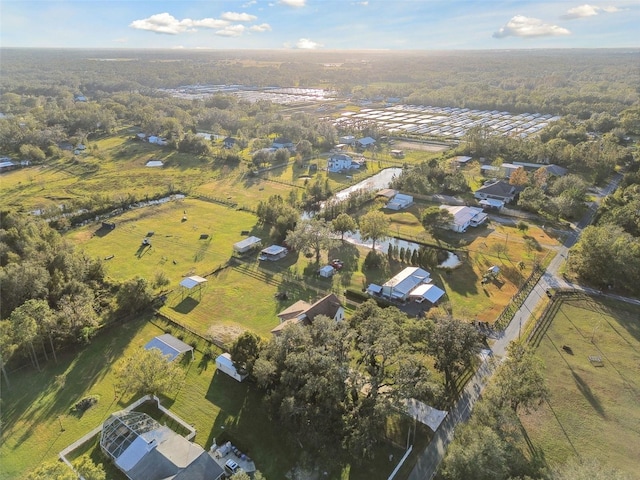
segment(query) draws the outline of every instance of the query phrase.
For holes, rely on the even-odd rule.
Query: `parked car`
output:
[[[233,474],[238,472],[240,468],[238,464],[233,460],[232,459],[228,459],[225,464],[225,471],[228,473]]]
[[[336,270],[338,270],[342,269],[344,264],[343,263],[341,260],[337,259],[333,259],[329,264]]]

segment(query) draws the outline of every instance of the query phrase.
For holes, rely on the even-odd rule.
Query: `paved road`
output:
[[[598,190],[598,200],[594,202],[579,223],[572,227],[573,232],[566,238],[562,246],[557,249],[557,253],[550,263],[545,272],[514,316],[511,322],[498,337],[492,347],[493,356],[502,361],[510,343],[518,338],[537,307],[542,298],[546,297],[546,290],[550,288],[574,288],[582,290],[588,293],[601,293],[601,292],[569,283],[557,274],[566,259],[570,248],[576,243],[583,228],[589,225],[592,221],[598,206],[600,199],[614,191],[622,178],[621,174],[616,174],[607,186]],[[475,403],[481,394],[493,371],[492,363],[487,357],[483,356],[482,363],[477,371],[465,387],[460,397],[434,435],[432,440],[425,450],[421,453],[415,466],[410,475],[408,480],[430,480],[434,477],[441,462],[445,455],[447,446],[453,438],[456,425],[468,419]],[[639,300],[613,295],[606,295],[615,298],[640,305]]]

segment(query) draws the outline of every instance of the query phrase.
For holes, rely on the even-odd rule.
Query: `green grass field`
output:
[[[184,276],[195,274],[200,275],[208,274],[231,258],[233,244],[247,237],[241,233],[248,230],[252,235],[263,236],[263,232],[256,226],[256,217],[252,214],[213,203],[191,199],[184,199],[132,210],[112,219],[116,224],[115,230],[99,229],[100,225],[94,224],[70,231],[67,237],[89,256],[103,258],[114,256],[105,262],[109,276],[120,279],[129,278],[139,275],[152,281],[156,272],[164,272],[171,282],[168,288],[175,288]],[[150,234],[151,248],[142,248],[142,240]]]
[[[27,472],[42,462],[56,460],[58,452],[100,424],[113,412],[121,409],[136,399],[132,394],[114,391],[113,365],[118,359],[141,347],[155,336],[164,333],[164,324],[146,319],[140,319],[104,331],[85,347],[59,355],[59,363],[48,362],[40,373],[28,368],[10,374],[11,388],[2,390],[2,433],[0,439],[0,480],[11,480],[24,477]],[[251,455],[259,469],[270,479],[282,479],[300,457],[301,451],[281,440],[281,432],[277,424],[269,419],[261,393],[248,383],[239,383],[216,371],[214,362],[197,351],[193,362],[184,361],[185,379],[177,391],[162,399],[163,404],[197,429],[195,441],[206,448],[224,434]],[[393,434],[395,446],[390,443],[383,443],[377,459],[363,466],[353,467],[343,461],[343,472],[340,478],[356,480],[387,477],[395,464],[387,461],[390,453],[398,460],[404,451],[399,446],[406,437],[406,430],[399,429]],[[99,402],[81,415],[69,412],[74,403],[88,395],[98,395]],[[98,447],[94,444],[78,453],[90,454],[95,461],[106,462],[98,453]]]
[[[332,258],[342,258],[346,268],[329,280],[317,277],[315,261],[294,253],[279,262],[257,262],[254,255],[249,255],[234,266],[209,275],[231,258],[233,244],[243,238],[242,231],[262,237],[268,245],[268,235],[257,223],[257,219],[253,214],[214,203],[193,199],[186,199],[128,211],[112,219],[116,224],[115,230],[105,230],[93,225],[70,231],[66,237],[91,256],[105,259],[108,275],[119,280],[140,276],[152,283],[161,273],[171,282],[161,290],[170,293],[161,313],[203,334],[209,334],[227,343],[247,328],[266,337],[277,322],[276,314],[298,299],[312,301],[332,291],[342,296],[346,288],[359,290],[371,283],[382,283],[407,265],[395,262],[387,270],[361,271],[368,249],[340,242],[329,252],[322,252],[322,262]],[[526,252],[522,233],[515,228],[495,225],[471,231],[463,235],[444,234],[443,240],[431,238],[417,220],[419,206],[410,211],[387,213],[392,225],[389,232],[453,248],[462,243],[466,252],[463,265],[453,270],[433,270],[434,280],[447,291],[449,308],[461,318],[490,321],[495,318],[517,290],[520,281],[530,273],[534,259],[544,254],[555,241],[533,226],[527,234],[541,240],[541,251]],[[178,284],[185,276],[194,274],[209,277],[206,285],[201,291],[185,292]],[[483,272],[492,265],[499,265],[502,271],[501,281],[484,285],[480,284]],[[288,301],[282,302],[273,299],[277,291],[287,291],[290,295]],[[509,246],[507,252],[498,256],[493,245],[504,242]],[[150,233],[151,248],[142,248],[141,241]],[[522,259],[525,269],[516,266]],[[270,182],[262,182],[268,185],[282,185]],[[244,308],[250,300],[250,309]]]
[[[167,192],[170,188],[181,191],[190,191],[208,179],[218,175],[206,163],[194,156],[180,153],[145,143],[132,140],[132,134],[123,133],[88,143],[88,152],[74,159],[70,156],[49,162],[44,166],[35,166],[13,171],[3,175],[3,188],[0,194],[0,199],[4,204],[27,210],[60,205],[71,199],[86,198],[98,193],[114,199],[131,193],[141,198]],[[161,160],[165,163],[163,168],[149,168],[144,165],[150,160]]]
[[[561,296],[559,307],[536,352],[546,365],[546,378],[551,394],[550,400],[533,413],[522,416],[522,422],[534,447],[541,452],[550,466],[562,464],[570,458],[595,459],[601,463],[629,474],[631,478],[637,478],[640,470],[640,350],[640,308],[624,304],[584,297],[564,300]],[[604,364],[597,368],[589,361],[589,356],[599,356]],[[561,348],[565,345],[571,347],[572,355]]]

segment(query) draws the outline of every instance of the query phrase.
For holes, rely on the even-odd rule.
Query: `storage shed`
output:
[[[233,362],[229,353],[223,353],[216,358],[216,368],[220,371],[228,375],[236,380],[236,381],[241,382],[247,377],[247,373],[240,373]]]
[[[319,269],[318,274],[322,277],[328,278],[332,277],[335,272],[335,269],[330,265],[326,265]]]
[[[255,236],[251,236],[234,244],[233,247],[234,252],[241,254],[260,247],[261,245],[261,239]]]
[[[286,248],[278,245],[272,245],[262,250],[258,258],[260,260],[275,261],[285,257],[289,251]]]

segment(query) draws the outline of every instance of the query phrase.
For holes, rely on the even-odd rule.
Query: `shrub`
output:
[[[345,295],[347,299],[357,302],[363,302],[369,299],[369,296],[365,293],[352,289],[348,289],[345,291]]]
[[[85,397],[78,401],[74,405],[70,410],[75,413],[80,413],[84,412],[90,408],[94,405],[99,401],[99,395],[91,395],[86,397]]]

